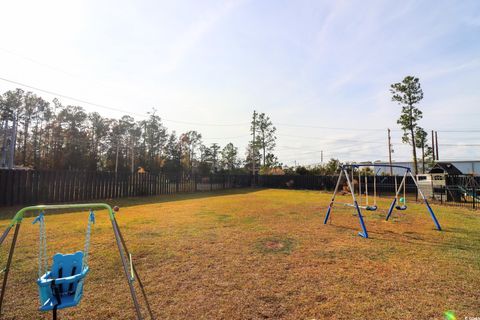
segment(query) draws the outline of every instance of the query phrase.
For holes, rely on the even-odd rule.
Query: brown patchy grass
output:
[[[324,214],[331,195],[312,191],[266,190],[242,190],[241,193],[224,193],[121,200],[122,208],[117,218],[148,292],[154,311],[160,319],[442,319],[444,310],[454,310],[458,318],[480,316],[480,231],[479,213],[458,208],[434,207],[445,232],[436,232],[426,210],[422,205],[409,203],[408,211],[395,212],[392,221],[384,222],[385,210],[365,213],[367,226],[371,238],[367,240],[356,235],[359,230],[358,219],[351,208],[339,205],[334,208],[331,224],[323,225]],[[110,224],[104,212],[99,212],[93,234],[90,262],[92,272],[87,278],[83,300],[78,307],[60,311],[60,319],[133,319],[133,311]],[[5,301],[5,319],[50,319],[51,315],[37,312],[38,302],[35,280],[37,276],[38,226],[31,226],[32,218],[26,218],[22,226]],[[57,251],[68,252],[82,249],[88,212],[47,215],[47,224],[50,256]],[[386,209],[389,203],[386,199],[379,202],[381,208]],[[348,196],[340,196],[339,200],[349,201]],[[3,227],[8,220],[0,220]]]

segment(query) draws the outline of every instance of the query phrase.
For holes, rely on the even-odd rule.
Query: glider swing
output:
[[[108,204],[95,203],[90,204],[41,205],[26,207],[18,211],[0,238],[1,246],[12,228],[15,227],[4,273],[0,296],[0,317],[8,278],[19,231],[25,212],[37,211],[41,213],[34,219],[33,224],[39,223],[39,245],[38,268],[38,278],[37,282],[39,293],[40,311],[52,311],[53,319],[57,319],[57,310],[73,307],[79,304],[83,295],[84,282],[90,270],[88,263],[91,231],[96,218],[93,209],[104,209],[108,210],[116,242],[134,306],[137,319],[144,319],[142,315],[136,292],[133,283],[137,280],[143,296],[150,319],[154,319],[143,285],[132,261],[131,256],[128,250],[115,218],[115,212],[118,211],[118,207],[111,208]],[[48,263],[45,215],[47,209],[86,209],[90,209],[85,240],[84,250],[69,254],[56,253],[53,257],[53,262],[49,269]]]
[[[407,210],[406,199],[406,182],[407,176],[410,176],[413,180],[422,199],[428,210],[437,230],[442,231],[441,227],[433,211],[418,184],[409,167],[397,165],[371,164],[352,164],[350,165],[342,165],[340,168],[340,174],[337,181],[335,189],[324,220],[324,224],[327,224],[343,176],[345,176],[348,187],[351,192],[353,203],[347,203],[343,205],[355,207],[362,230],[359,235],[365,238],[368,238],[368,233],[365,224],[361,209],[364,209],[368,211],[373,211],[377,210],[376,199],[377,195],[376,176],[376,172],[374,178],[374,202],[373,206],[369,206],[368,199],[368,183],[366,175],[365,178],[365,188],[366,206],[361,206],[361,197],[362,193],[361,186],[361,178],[360,171],[358,180],[359,190],[359,202],[355,194],[353,183],[353,172],[355,168],[358,169],[361,167],[381,167],[398,168],[406,171],[405,172],[399,186],[395,175],[395,197],[392,202],[386,217],[387,222],[392,214],[394,208],[398,210]],[[403,189],[403,197],[399,198],[400,193]],[[349,168],[351,171],[351,181],[348,172]]]
[[[377,196],[376,179],[376,175],[374,178],[373,187],[374,191],[373,198],[374,196],[373,202],[374,202],[372,206],[369,205],[368,181],[368,179],[367,175],[364,176],[365,190],[365,206],[362,206],[362,178],[360,170],[358,172],[358,191],[359,207],[368,211],[376,211],[378,207],[377,206]],[[354,192],[354,188],[355,188],[353,180],[353,168],[352,171],[352,184],[353,188],[350,192]],[[354,206],[354,202],[353,204],[345,203],[344,205],[350,206]]]
[[[328,221],[335,199],[337,193],[343,176],[345,176],[348,187],[352,196],[353,204],[346,203],[343,205],[353,206],[356,210],[362,230],[359,235],[365,238],[368,238],[368,234],[363,217],[361,212],[361,208],[356,198],[354,189],[353,184],[353,167],[344,165],[341,166],[340,174],[337,180],[334,193],[328,208],[327,211],[326,216],[324,220],[325,225]],[[352,171],[352,176],[351,181],[347,169],[350,167]],[[359,194],[361,194],[360,180],[359,178]]]

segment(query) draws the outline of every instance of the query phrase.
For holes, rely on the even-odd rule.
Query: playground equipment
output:
[[[406,185],[407,171],[406,171],[402,179],[400,186],[398,189],[397,176],[395,176],[395,188],[396,192],[394,200],[391,206],[389,212],[389,216],[393,210],[393,205],[394,205],[398,202],[399,204],[395,206],[395,209],[402,211],[407,209],[406,202]],[[403,195],[404,196],[399,199],[398,198],[399,194],[398,190],[402,189],[402,184],[403,186]],[[387,219],[388,221],[388,216]]]
[[[55,312],[60,309],[76,306],[80,301],[83,295],[83,287],[84,279],[89,271],[87,262],[90,242],[91,226],[94,222],[95,216],[92,209],[89,215],[84,251],[78,251],[73,254],[64,254],[58,253],[53,256],[53,264],[49,271],[48,264],[46,230],[44,213],[43,210],[33,222],[33,224],[38,222],[40,227],[39,255],[38,262],[39,274],[37,282],[39,288],[40,306],[40,311],[51,311]]]
[[[407,210],[406,199],[406,182],[407,176],[411,176],[423,201],[427,208],[435,225],[437,230],[441,231],[441,227],[433,211],[424,195],[418,185],[418,184],[409,167],[397,165],[371,164],[353,164],[349,165],[342,165],[340,168],[340,174],[337,181],[335,189],[324,220],[324,225],[328,222],[342,178],[345,177],[349,190],[350,188],[353,203],[348,203],[343,205],[351,206],[355,208],[362,231],[358,234],[364,238],[368,238],[368,234],[361,208],[369,211],[373,211],[377,210],[376,201],[376,197],[377,193],[376,188],[376,175],[375,173],[374,186],[374,206],[368,206],[368,186],[367,179],[365,179],[366,187],[366,206],[361,206],[361,197],[362,193],[361,188],[361,176],[359,172],[359,199],[358,201],[354,191],[353,180],[353,175],[354,169],[358,169],[361,167],[388,167],[401,169],[405,171],[399,186],[397,183],[397,177],[395,177],[395,197],[392,202],[386,217],[387,222],[392,214],[394,208],[398,210]],[[403,197],[399,199],[399,194],[403,189]],[[351,171],[351,181],[348,172],[349,168]],[[396,205],[398,201],[399,205]]]
[[[372,206],[369,205],[368,181],[367,175],[364,176],[365,190],[365,205],[362,205],[362,194],[363,196],[362,187],[362,176],[360,171],[358,171],[358,203],[360,208],[370,211],[376,211],[378,207],[376,202],[377,200],[377,194],[376,179],[374,179],[373,186],[374,192],[373,197],[374,197]],[[354,175],[353,169],[351,172],[351,182],[352,186],[348,185],[348,187],[353,194],[355,192]],[[356,207],[354,203],[344,203],[345,207],[346,206]]]
[[[144,287],[137,272],[118,225],[115,217],[118,207],[111,208],[108,204],[96,203],[90,204],[41,205],[26,207],[18,211],[0,238],[0,245],[2,245],[12,228],[15,227],[4,273],[0,296],[0,317],[2,310],[2,306],[13,256],[21,224],[26,212],[36,211],[41,213],[34,219],[33,224],[38,223],[40,228],[39,237],[38,278],[37,282],[38,286],[40,303],[39,311],[52,311],[53,319],[57,319],[57,310],[73,307],[79,304],[83,295],[84,282],[89,271],[88,261],[89,253],[91,230],[95,220],[95,215],[93,209],[107,209],[109,215],[121,260],[128,284],[137,320],[144,319],[141,310],[134,285],[134,281],[137,280],[143,296],[149,317],[154,319]],[[45,215],[46,210],[61,209],[86,209],[90,210],[87,227],[84,250],[69,254],[56,253],[53,257],[53,263],[49,269],[48,264]]]
[[[480,196],[478,192],[474,189],[469,189],[465,188],[462,186],[458,185],[457,188],[462,194],[465,197],[469,197],[473,199],[477,202],[480,203]]]

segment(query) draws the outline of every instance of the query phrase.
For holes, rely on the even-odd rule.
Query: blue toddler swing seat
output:
[[[53,263],[49,270],[48,265],[45,220],[43,211],[34,221],[34,224],[39,222],[40,228],[39,272],[39,277],[37,281],[39,291],[40,305],[39,311],[55,311],[61,309],[72,307],[78,305],[83,295],[84,280],[90,269],[87,264],[89,247],[90,241],[91,227],[95,220],[94,212],[90,211],[87,228],[85,246],[84,251],[78,251],[72,254],[68,254],[56,253],[53,257]]]

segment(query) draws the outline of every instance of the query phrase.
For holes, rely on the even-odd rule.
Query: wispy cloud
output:
[[[162,66],[163,72],[169,72],[174,71],[177,67],[193,50],[206,36],[216,28],[219,23],[229,15],[237,8],[248,0],[231,0],[224,3],[218,8],[214,8],[192,24],[188,28],[177,40],[170,48],[169,58]]]
[[[463,71],[480,68],[480,59],[474,59],[467,62],[459,63],[442,67],[435,66],[435,67],[423,73],[423,79],[431,79],[444,76],[453,73]]]

